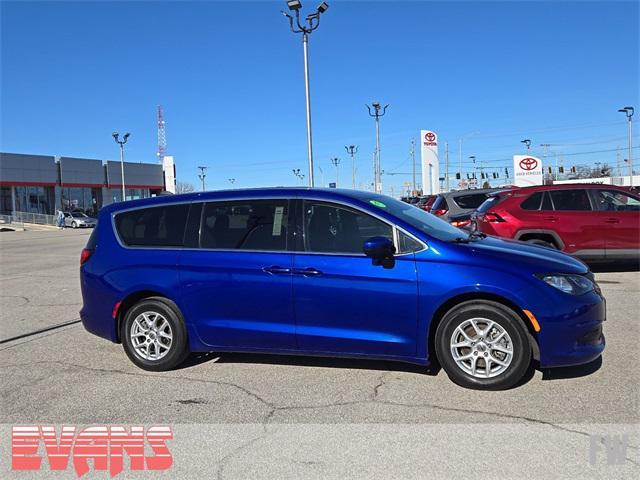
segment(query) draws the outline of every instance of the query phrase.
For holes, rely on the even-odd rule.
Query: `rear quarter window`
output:
[[[116,230],[122,242],[128,246],[150,246],[179,247],[183,246],[184,233],[189,207],[188,203],[178,205],[169,205],[138,209],[116,214],[115,219]]]
[[[542,202],[543,196],[543,192],[536,192],[524,200],[520,205],[521,208],[525,210],[539,210]]]
[[[459,196],[453,198],[454,202],[461,208],[466,209],[477,209],[487,198],[487,194],[483,193],[472,194]]]

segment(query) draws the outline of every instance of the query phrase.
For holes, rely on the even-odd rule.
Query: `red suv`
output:
[[[473,215],[472,229],[491,235],[510,238],[555,248],[584,259],[615,260],[640,258],[640,197],[627,188],[594,184],[572,184],[529,187],[497,192],[484,202]]]

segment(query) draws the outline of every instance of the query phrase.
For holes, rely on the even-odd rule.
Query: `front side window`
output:
[[[180,204],[178,205],[168,205],[138,209],[117,214],[115,218],[116,229],[123,243],[129,246],[152,246],[179,247],[183,246],[183,240],[186,221],[189,208],[189,204]]]
[[[598,190],[595,192],[596,207],[598,210],[607,211],[640,211],[640,200],[625,192],[617,190]]]
[[[217,249],[272,251],[283,251],[287,249],[288,205],[287,200],[240,200],[229,202],[212,202],[205,204],[200,231],[200,248]]]
[[[591,210],[591,204],[586,190],[580,189],[569,189],[567,190],[553,190],[549,192],[553,203],[554,209],[557,211],[587,211]]]
[[[309,252],[363,254],[363,243],[371,237],[382,236],[393,240],[393,230],[390,225],[362,212],[357,212],[353,210],[319,202],[304,202],[304,250]],[[408,205],[407,208],[415,208]]]

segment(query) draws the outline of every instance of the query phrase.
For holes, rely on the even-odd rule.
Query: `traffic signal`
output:
[[[507,178],[509,174],[508,173],[508,168],[505,167],[505,175]]]
[[[456,173],[456,179],[459,180],[461,179],[461,175],[458,171],[458,173]]]
[[[565,167],[561,166],[559,168],[559,173],[564,173],[564,168]]]
[[[574,173],[576,173],[576,167],[574,166],[571,167],[571,172]]]

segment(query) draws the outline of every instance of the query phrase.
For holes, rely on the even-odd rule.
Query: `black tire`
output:
[[[437,358],[440,364],[452,381],[461,386],[468,388],[484,390],[502,390],[510,388],[517,384],[525,375],[531,363],[532,349],[526,330],[519,316],[511,309],[499,303],[485,300],[470,300],[458,305],[445,314],[436,331],[435,343]],[[475,374],[480,375],[483,370],[486,375],[487,364],[491,375],[494,369],[505,368],[502,372],[488,378],[479,378],[466,371],[454,359],[451,343],[455,331],[457,335],[459,327],[472,319],[486,319],[494,322],[508,334],[512,351],[511,360],[506,368],[502,367],[496,363],[492,364],[490,360],[496,360],[492,355],[501,356],[501,352],[486,351],[487,345],[482,341],[474,342],[474,347],[463,347],[456,350],[462,355],[468,354],[476,356],[469,359],[470,365],[472,360],[479,370]],[[499,330],[491,328],[490,333],[494,338]],[[489,323],[475,322],[485,328]],[[488,361],[483,358],[486,352],[489,356]],[[477,335],[473,340],[484,338]],[[506,335],[501,342],[507,342]]]
[[[530,239],[525,241],[532,244],[546,247],[556,249],[557,251],[557,247],[554,243],[539,239],[533,238],[535,239]]]
[[[131,361],[140,368],[150,371],[166,371],[175,368],[185,360],[189,353],[187,334],[183,318],[177,306],[168,299],[161,297],[152,297],[141,300],[126,312],[121,328],[121,337],[124,350]],[[169,347],[162,357],[158,359],[145,359],[137,352],[133,345],[130,334],[135,321],[140,315],[149,312],[158,314],[162,317],[154,317],[147,314],[148,318],[166,319],[172,339]],[[156,333],[154,337],[161,341]]]

